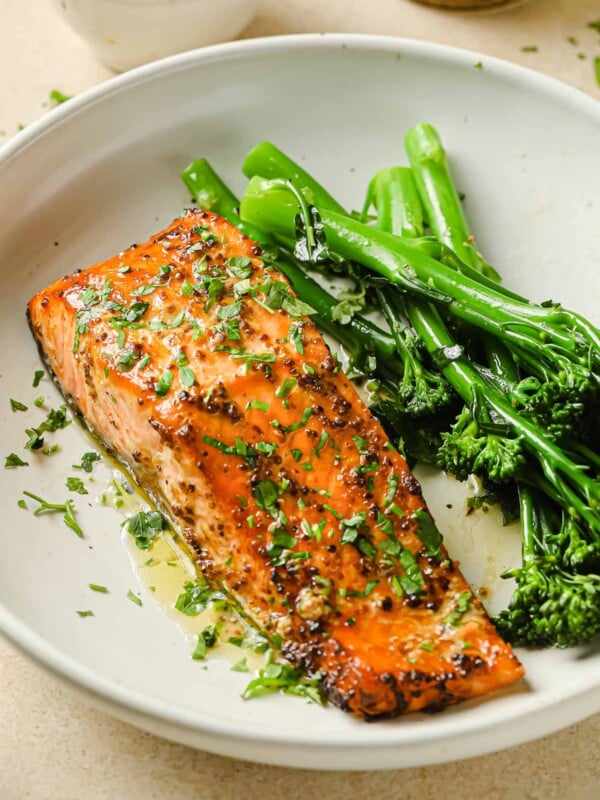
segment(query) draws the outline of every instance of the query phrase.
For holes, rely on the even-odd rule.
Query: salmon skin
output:
[[[102,442],[123,461],[195,551],[199,567],[213,585],[221,585],[240,605],[244,614],[281,647],[284,658],[321,678],[321,685],[333,704],[370,720],[419,710],[434,711],[513,683],[524,673],[509,645],[502,640],[445,548],[424,502],[419,484],[343,372],[284,277],[261,254],[260,247],[216,214],[193,209],[150,240],[56,282],[29,301],[29,317],[33,333],[64,393]]]

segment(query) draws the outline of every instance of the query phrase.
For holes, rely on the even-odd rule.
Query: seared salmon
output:
[[[96,436],[122,460],[193,549],[201,572],[235,598],[249,619],[281,646],[284,657],[312,674],[320,673],[322,687],[334,704],[370,720],[418,710],[436,710],[513,683],[524,673],[509,645],[502,640],[444,546],[423,499],[420,486],[346,376],[282,274],[262,256],[260,247],[216,214],[194,209],[146,242],[55,282],[30,300],[29,315],[33,333],[62,390]]]

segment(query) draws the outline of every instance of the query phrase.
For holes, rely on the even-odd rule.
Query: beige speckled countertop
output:
[[[293,797],[353,800],[366,797],[376,800],[483,797],[487,800],[560,799],[581,800],[600,796],[599,716],[540,741],[486,757],[448,765],[384,773],[332,773],[297,771],[248,764],[194,751],[141,732],[92,709],[11,648],[0,641],[0,800],[152,800],[159,797],[175,800],[248,800]],[[263,0],[260,12],[247,32],[248,37],[283,33],[339,31],[395,34],[465,47],[512,60],[554,76],[600,98],[594,76],[593,58],[600,54],[599,36],[586,24],[600,17],[600,0],[537,0],[494,15],[440,12],[400,0]],[[62,24],[48,0],[0,0],[2,31],[0,50],[0,145],[24,125],[43,114],[52,87],[74,94],[111,76],[108,70],[97,63],[82,42]],[[522,52],[522,46],[537,46],[538,52]],[[575,36],[577,46],[566,39]]]

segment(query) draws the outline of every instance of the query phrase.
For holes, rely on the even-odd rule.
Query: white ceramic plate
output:
[[[309,36],[243,42],[182,55],[121,76],[53,111],[6,146],[0,155],[0,243],[2,346],[0,350],[2,453],[22,452],[24,427],[43,416],[40,410],[12,414],[8,408],[9,395],[28,402],[41,393],[55,406],[59,395],[46,379],[35,391],[30,382],[39,362],[25,322],[24,307],[31,294],[65,272],[106,257],[162,227],[189,201],[177,174],[194,157],[206,155],[235,187],[243,187],[238,171],[243,154],[262,137],[272,139],[311,169],[345,202],[359,205],[366,182],[377,168],[402,160],[402,138],[409,126],[427,119],[438,126],[451,154],[454,172],[481,246],[513,286],[539,300],[553,296],[593,317],[600,294],[599,156],[600,106],[581,94],[542,76],[493,59],[424,43],[358,36]],[[37,518],[16,506],[23,488],[62,502],[66,496],[65,477],[91,443],[74,424],[55,436],[63,451],[25,469],[0,471],[3,520],[0,536],[0,625],[5,634],[33,657],[115,715],[151,731],[210,751],[274,764],[339,769],[387,768],[457,759],[516,744],[563,727],[600,709],[600,653],[595,649],[522,653],[529,677],[512,690],[432,716],[417,716],[368,726],[337,711],[278,696],[245,703],[238,696],[248,677],[230,670],[230,662],[218,657],[204,670],[189,657],[189,640],[136,581],[119,534],[119,512],[97,506],[93,494],[76,500],[86,539],[79,540],[55,517]],[[490,608],[495,612],[510,590],[497,578],[518,547],[518,530],[500,531],[492,514],[464,517],[465,488],[425,475],[425,492],[452,549],[475,587],[491,589]],[[142,592],[142,609],[125,599],[129,588]],[[109,585],[107,596],[91,593],[89,582]],[[106,475],[99,467],[95,480],[100,494]],[[96,616],[82,619],[74,611],[90,608]]]

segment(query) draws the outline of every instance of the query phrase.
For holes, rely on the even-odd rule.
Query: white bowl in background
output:
[[[53,0],[65,22],[87,41],[101,62],[114,70],[123,71],[166,56],[207,45],[223,42],[236,38],[251,21],[256,12],[257,0]]]

